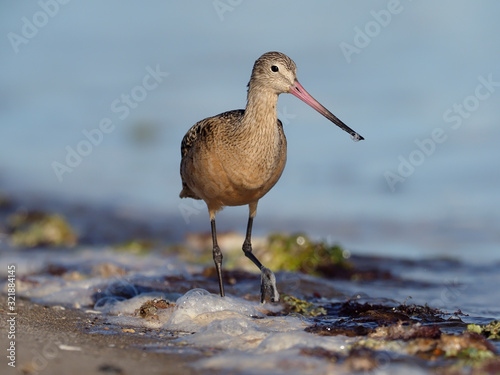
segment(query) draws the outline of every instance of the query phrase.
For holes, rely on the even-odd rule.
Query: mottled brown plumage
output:
[[[282,173],[286,162],[287,144],[281,121],[277,119],[276,107],[279,93],[291,93],[310,105],[353,136],[356,140],[363,139],[312,98],[298,82],[296,76],[296,65],[290,58],[280,52],[267,52],[255,62],[248,87],[247,105],[245,110],[234,110],[207,118],[195,124],[185,135],[181,144],[181,153],[182,157],[180,169],[182,184],[181,198],[203,199],[208,207],[212,228],[214,261],[217,269],[221,296],[224,296],[221,272],[222,254],[217,243],[215,224],[215,214],[225,206],[249,205],[249,218],[243,251],[261,270],[261,302],[268,295],[273,300],[279,300],[274,274],[262,265],[252,253],[251,242],[251,231],[258,201],[276,184]]]

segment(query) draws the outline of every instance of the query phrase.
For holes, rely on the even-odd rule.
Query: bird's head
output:
[[[290,93],[306,103],[342,129],[350,134],[353,140],[358,141],[364,138],[345,124],[310,95],[297,80],[296,71],[296,65],[293,60],[284,54],[279,52],[267,52],[257,59],[253,68],[250,81],[248,85],[249,95],[252,90],[270,92],[274,93],[278,95],[282,93]]]
[[[287,56],[279,52],[267,52],[260,57],[254,64],[250,81],[248,85],[249,89],[256,88],[267,90],[270,90],[277,94],[286,93],[290,92],[291,87],[297,79],[296,74],[296,64]]]

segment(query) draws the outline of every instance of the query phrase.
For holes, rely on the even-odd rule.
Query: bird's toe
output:
[[[272,302],[279,302],[279,295],[276,284],[276,279],[274,273],[270,270],[268,268],[262,267],[261,272],[261,303],[265,303],[265,301],[268,297]]]

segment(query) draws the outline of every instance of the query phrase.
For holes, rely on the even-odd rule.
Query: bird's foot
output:
[[[276,279],[274,273],[267,268],[263,267],[261,269],[261,303],[265,303],[267,296],[273,302],[279,302],[279,295],[276,284]]]

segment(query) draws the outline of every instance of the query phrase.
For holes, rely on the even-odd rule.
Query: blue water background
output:
[[[261,200],[254,231],[261,234],[274,230],[304,231],[363,253],[409,257],[450,256],[478,262],[498,261],[500,237],[500,129],[499,124],[500,84],[484,87],[484,80],[500,82],[499,1],[375,1],[354,3],[343,1],[146,1],[73,1],[55,6],[52,0],[39,1],[3,2],[0,6],[0,187],[29,195],[52,196],[93,204],[109,204],[131,211],[151,212],[180,223],[181,232],[208,230],[208,216],[202,204],[177,198],[181,187],[179,174],[180,142],[187,129],[199,119],[245,105],[246,87],[254,60],[267,50],[286,52],[298,65],[298,79],[309,92],[346,123],[367,139],[354,144],[349,136],[292,95],[280,95],[278,107],[288,140],[287,169],[274,189]],[[68,152],[87,139],[82,132],[95,130],[108,117],[113,127],[73,169],[57,178],[53,162],[65,164]],[[138,96],[149,68],[168,73],[130,112],[112,110],[112,103],[134,90]],[[219,229],[245,231],[247,208],[229,208],[219,215]],[[438,133],[433,146],[427,141],[426,155],[416,144],[430,138]],[[23,37],[23,29],[30,36],[17,45],[12,38]],[[34,32],[26,22],[41,25]],[[387,183],[399,173],[400,182]],[[462,114],[451,113],[463,104]],[[348,57],[345,48],[357,48]]]

